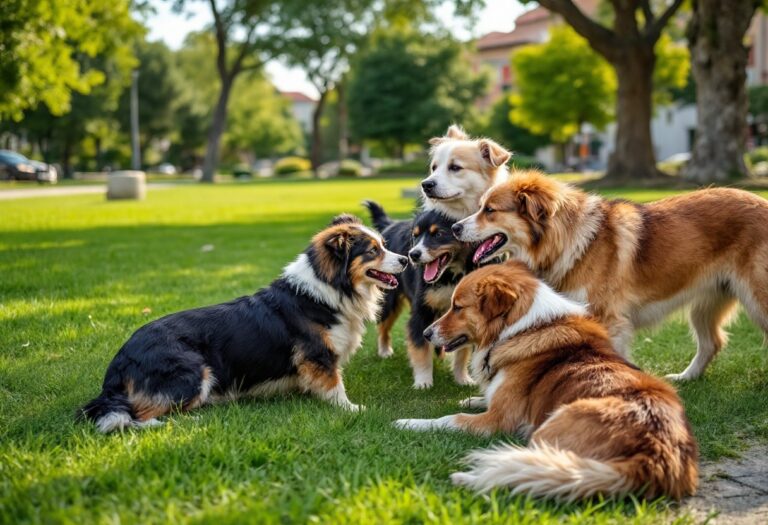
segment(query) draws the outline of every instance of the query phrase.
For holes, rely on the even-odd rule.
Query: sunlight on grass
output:
[[[311,181],[261,181],[213,186],[191,185],[151,192],[143,202],[106,202],[101,195],[0,201],[0,276],[0,523],[51,522],[195,523],[286,522],[349,523],[660,523],[678,518],[664,504],[590,503],[566,507],[511,497],[502,490],[483,497],[451,487],[447,475],[459,468],[465,452],[509,438],[443,433],[418,434],[394,431],[390,422],[397,417],[434,417],[458,411],[456,402],[474,391],[454,384],[447,363],[438,364],[432,391],[413,391],[404,343],[404,314],[393,332],[395,356],[387,361],[376,356],[375,329],[368,330],[361,350],[344,372],[351,400],[369,406],[363,415],[347,414],[314,399],[296,395],[207,407],[194,413],[172,415],[160,429],[104,437],[73,420],[74,410],[98,392],[107,363],[130,334],[147,321],[178,310],[219,302],[250,293],[270,282],[333,216],[344,211],[367,217],[359,201],[372,197],[397,217],[407,217],[415,203],[400,196],[417,185],[417,179]],[[733,455],[752,440],[768,440],[768,357],[759,332],[741,315],[733,326],[731,342],[700,380],[683,386],[681,392],[705,458]],[[638,334],[635,356],[640,364],[658,375],[682,370],[693,355],[694,345],[679,315],[657,331]],[[609,194],[645,201],[674,193],[630,189]]]

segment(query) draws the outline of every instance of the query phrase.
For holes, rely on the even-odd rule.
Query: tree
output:
[[[692,60],[692,69],[696,84],[697,116],[697,128],[691,161],[686,168],[685,176],[701,183],[724,181],[733,176],[744,176],[747,172],[743,157],[746,141],[747,94],[746,85],[746,70],[748,51],[743,42],[746,31],[757,8],[763,4],[763,0],[742,0],[735,2],[723,2],[719,0],[692,0],[693,11],[688,30],[688,36]]]
[[[549,42],[524,48],[514,54],[512,60],[517,79],[517,93],[513,94],[511,116],[513,122],[536,133],[549,136],[554,141],[564,143],[580,130],[581,124],[590,123],[600,130],[612,120],[616,83],[615,75],[608,64],[596,53],[591,50],[587,42],[566,25],[553,29]]]
[[[301,127],[292,114],[290,101],[279,94],[271,83],[259,72],[250,72],[242,78],[237,87],[233,90],[231,103],[232,114],[224,136],[225,146],[235,154],[240,153],[248,157],[259,156],[264,157],[295,152],[303,147],[304,139]]]
[[[301,66],[310,81],[317,90],[319,97],[312,116],[311,141],[310,157],[315,176],[322,159],[322,142],[320,121],[330,92],[337,87],[348,68],[349,57],[353,54],[364,37],[374,17],[373,6],[374,2],[370,0],[339,0],[320,2],[307,2],[303,0],[294,0],[298,5],[284,11],[290,17],[285,20],[286,30],[283,34],[285,43],[282,55],[290,64]]]
[[[87,2],[76,0],[12,0],[12,5],[5,5],[0,12],[0,34],[2,39],[0,65],[0,116],[20,120],[26,111],[44,104],[53,116],[63,115],[71,109],[73,92],[87,94],[107,80],[106,73],[95,66],[109,62],[118,63],[124,68],[131,68],[134,63],[131,45],[140,32],[140,25],[131,18],[129,0],[91,0]]]
[[[466,119],[471,111],[475,100],[480,97],[487,84],[486,77],[471,73],[472,67],[467,61],[461,45],[448,37],[422,34],[410,28],[391,28],[377,32],[363,53],[355,61],[348,89],[349,120],[353,132],[358,138],[380,140],[392,145],[397,155],[402,155],[405,143],[422,143],[425,137],[441,133],[450,123]]]
[[[219,90],[209,130],[203,168],[202,182],[213,182],[219,158],[221,139],[225,129],[228,111],[228,104],[235,81],[243,72],[260,69],[274,54],[273,45],[277,37],[274,30],[279,27],[278,21],[282,3],[278,0],[208,0],[213,20],[213,33],[216,44],[215,66],[219,82]],[[188,0],[175,0],[174,5],[177,10],[182,10]]]
[[[562,16],[573,29],[587,40],[590,46],[608,61],[614,69],[618,83],[616,113],[617,124],[615,149],[609,160],[606,178],[623,180],[656,176],[659,172],[656,167],[650,128],[652,109],[653,77],[656,60],[655,48],[664,28],[682,5],[683,0],[670,0],[663,2],[663,9],[654,11],[652,0],[610,0],[612,11],[612,27],[606,26],[584,14],[571,0],[538,0],[540,5]]]

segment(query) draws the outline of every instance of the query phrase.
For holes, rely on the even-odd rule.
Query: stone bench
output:
[[[107,180],[107,193],[106,195],[108,200],[123,199],[133,199],[140,200],[145,198],[146,194],[146,177],[144,171],[117,171],[108,175]]]

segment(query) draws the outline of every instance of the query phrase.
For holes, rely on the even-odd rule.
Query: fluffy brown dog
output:
[[[454,292],[451,309],[424,333],[432,343],[448,350],[470,343],[478,344],[471,370],[486,395],[462,401],[463,406],[488,408],[484,413],[452,415],[433,420],[407,419],[395,422],[401,428],[418,430],[453,429],[487,435],[499,431],[530,436],[529,448],[508,445],[472,453],[470,471],[452,474],[452,482],[484,491],[497,486],[510,486],[514,492],[569,501],[596,495],[612,496],[633,493],[652,498],[664,495],[678,499],[694,492],[698,483],[697,446],[677,393],[670,385],[635,368],[614,351],[605,328],[587,316],[584,307],[563,297],[533,275],[523,263],[513,261],[480,269],[463,278]]]
[[[607,327],[617,351],[628,357],[635,328],[656,324],[673,311],[685,305],[691,305],[690,321],[698,343],[697,354],[686,370],[670,379],[692,379],[699,376],[727,340],[722,328],[740,300],[753,321],[768,334],[768,201],[745,191],[722,188],[701,190],[644,205],[620,200],[607,201],[535,172],[521,172],[486,192],[478,212],[454,225],[454,233],[460,240],[481,243],[473,258],[480,262],[505,251],[524,262],[555,289],[573,299],[587,303],[592,313]]]

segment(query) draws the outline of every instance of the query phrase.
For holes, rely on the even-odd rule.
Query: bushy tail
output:
[[[471,469],[466,472],[455,473],[450,477],[455,484],[464,485],[479,491],[487,491],[495,487],[507,486],[511,488],[513,494],[525,494],[535,497],[551,498],[556,500],[570,502],[600,494],[607,496],[624,494],[633,489],[637,489],[631,479],[622,472],[618,464],[603,462],[578,456],[575,453],[544,444],[534,444],[527,448],[510,445],[504,445],[489,449],[476,451],[470,454],[467,459]]]
[[[372,221],[376,229],[380,232],[384,230],[394,222],[386,213],[384,209],[376,202],[369,200],[365,200],[362,204],[369,210]]]
[[[101,433],[107,433],[117,430],[122,430],[135,425],[134,417],[132,415],[132,408],[126,395],[122,393],[110,393],[102,392],[99,396],[80,408],[77,415],[78,420],[88,420],[94,422]]]

